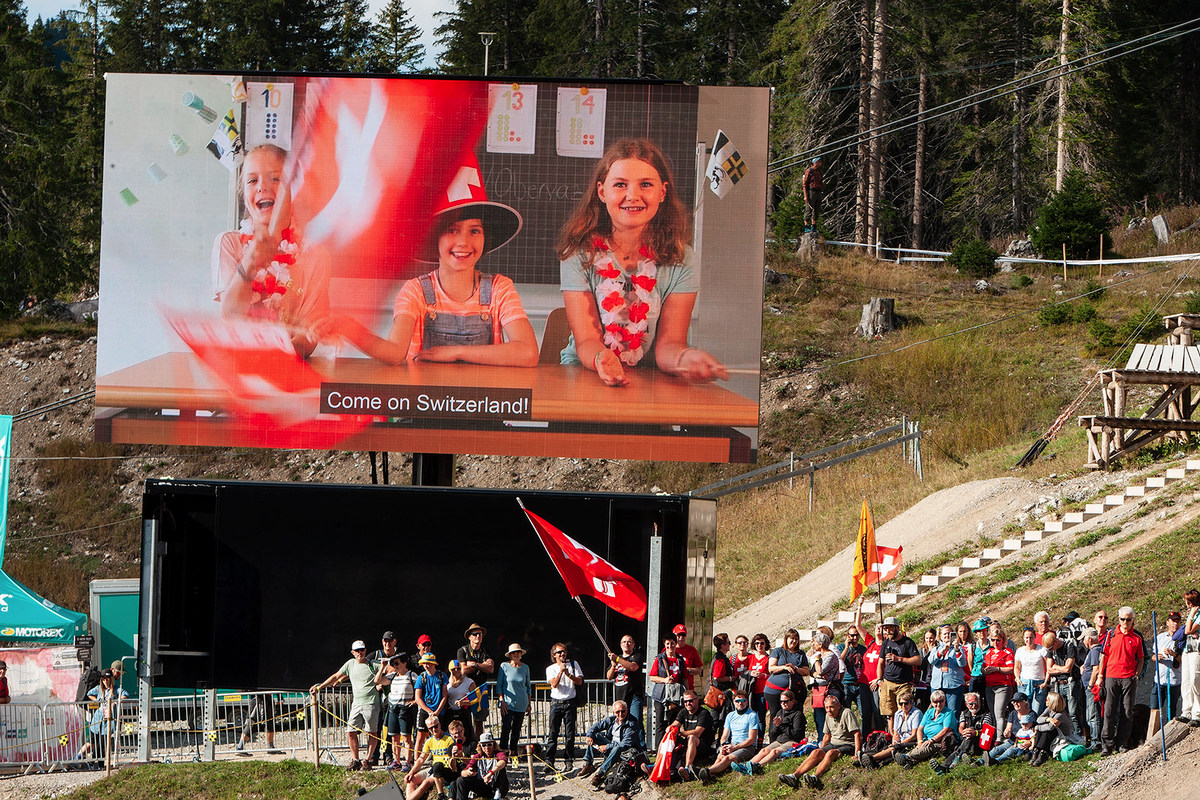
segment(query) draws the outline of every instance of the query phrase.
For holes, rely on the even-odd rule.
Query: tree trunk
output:
[[[1014,232],[1024,230],[1023,173],[1024,145],[1026,136],[1025,131],[1026,101],[1022,90],[1017,90],[1012,94],[1013,116],[1011,131],[1011,208]],[[1020,75],[1024,48],[1024,35],[1020,4],[1020,0],[1013,0],[1012,4],[1014,24],[1014,50],[1015,56],[1013,70],[1014,80]]]
[[[1066,70],[1068,61],[1069,19],[1071,12],[1071,5],[1070,0],[1063,0],[1059,50],[1059,62],[1061,72],[1058,79],[1057,135],[1056,133],[1057,146],[1055,176],[1055,191],[1061,191],[1067,163],[1066,150],[1067,81]]]
[[[870,127],[875,130],[882,126],[884,115],[884,87],[886,59],[888,0],[876,0],[871,77]],[[871,134],[870,147],[870,168],[867,215],[868,244],[875,245],[879,240],[879,206],[882,198],[883,164],[883,137],[876,132]]]
[[[866,339],[880,338],[898,327],[894,311],[895,298],[871,298],[868,304],[864,304],[860,323],[854,332]]]
[[[644,37],[644,21],[645,7],[647,0],[639,0],[638,4],[637,19],[636,42],[636,77],[643,78],[645,74],[644,69],[644,52],[645,48]]]
[[[859,60],[859,91],[857,131],[858,135],[857,152],[857,177],[855,223],[855,242],[867,244],[867,211],[869,176],[869,146],[865,136],[869,127],[870,115],[871,11],[870,0],[861,0],[858,18],[860,47]]]
[[[925,169],[925,157],[927,134],[927,124],[924,117],[928,104],[929,78],[923,66],[919,75],[918,108],[918,116],[916,136],[913,190],[911,247],[919,250],[923,244],[923,231],[924,215],[923,200]]]

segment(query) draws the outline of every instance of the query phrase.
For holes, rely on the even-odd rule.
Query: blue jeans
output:
[[[644,751],[646,746],[645,735],[645,726],[643,717],[645,705],[645,698],[643,694],[637,693],[631,693],[627,698],[631,718],[636,719],[639,725],[639,745]]]
[[[1010,741],[1004,741],[993,747],[989,752],[990,759],[997,762],[1008,760],[1014,758],[1026,758],[1030,755],[1031,750],[1023,750],[1018,748],[1014,742]]]
[[[575,755],[576,708],[571,700],[560,701],[556,700],[551,702],[549,718],[549,727],[546,742],[546,761],[552,764],[557,754],[557,739],[561,727],[563,731],[565,743],[565,756],[568,762],[573,762]]]
[[[1086,705],[1086,711],[1087,725],[1089,733],[1089,739],[1093,746],[1098,746],[1101,739],[1101,705],[1095,700],[1090,687],[1084,688],[1084,694]]]
[[[1018,690],[1026,694],[1030,699],[1030,703],[1032,710],[1035,715],[1040,715],[1045,709],[1046,697],[1048,693],[1048,689],[1041,687],[1041,681],[1033,680],[1022,680],[1019,684]]]
[[[585,748],[583,759],[586,765],[593,765],[596,755],[601,752],[595,745],[608,745],[607,749],[604,753],[604,758],[598,771],[606,773],[628,748],[614,747],[608,736],[601,734],[592,738],[594,743]]]
[[[942,689],[946,697],[946,704],[947,710],[951,711],[956,721],[961,712],[965,707],[965,687],[960,687],[953,689]]]

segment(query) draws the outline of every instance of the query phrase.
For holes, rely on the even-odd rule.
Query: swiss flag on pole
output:
[[[872,576],[871,583],[892,579],[897,575],[902,562],[902,547],[893,548],[877,545],[878,561],[871,566],[870,572]]]
[[[555,565],[572,597],[592,596],[617,611],[634,619],[642,620],[646,617],[647,603],[645,590],[636,579],[620,571],[547,521],[521,506],[528,517],[547,553]]]
[[[986,750],[992,747],[995,742],[996,731],[993,725],[985,724],[981,726],[979,736],[979,748]]]
[[[657,755],[654,768],[650,776],[651,782],[670,782],[672,775],[672,757],[676,746],[678,727],[672,725],[667,727],[657,751]]]

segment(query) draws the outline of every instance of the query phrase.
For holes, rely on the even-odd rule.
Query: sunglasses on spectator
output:
[[[782,699],[781,700],[781,704],[789,704],[794,702],[794,700],[790,698],[784,698]]]
[[[1128,616],[1121,616],[1123,617],[1119,617],[1119,621],[1132,621],[1134,617]]]
[[[567,654],[565,650],[557,650],[553,652],[553,656],[563,655]]]
[[[899,703],[900,705],[907,706],[912,705],[912,701],[908,700],[900,700]]]
[[[697,703],[699,699],[695,698],[684,698],[683,703],[688,704]]]
[[[738,644],[748,644],[748,640],[746,639],[737,639],[736,642]]]
[[[747,698],[735,698],[734,701],[736,703],[744,703],[748,702]]]

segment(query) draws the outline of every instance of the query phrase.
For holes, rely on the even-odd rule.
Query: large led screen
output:
[[[114,442],[744,462],[754,460],[757,443],[768,96],[767,89],[625,82],[544,81],[511,83],[425,78],[109,74],[107,91],[96,438]]]

